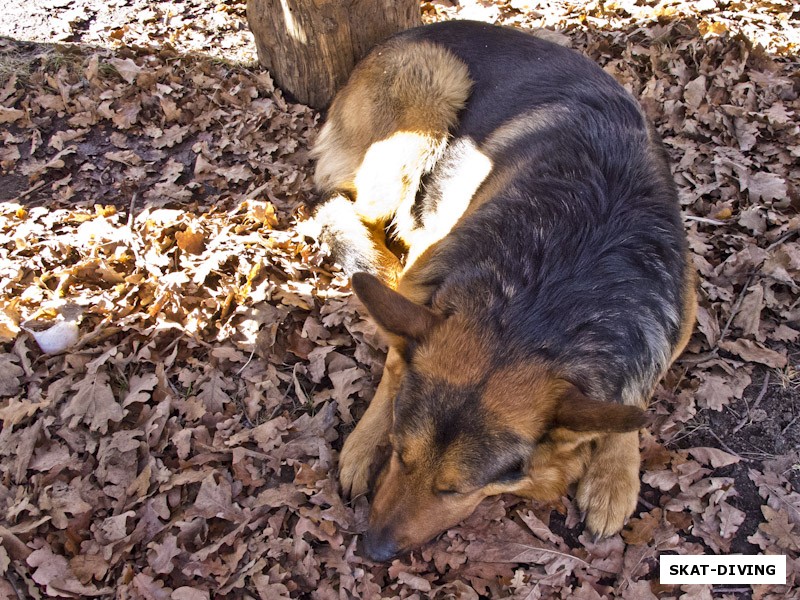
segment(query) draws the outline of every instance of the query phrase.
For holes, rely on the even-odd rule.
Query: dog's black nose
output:
[[[399,553],[399,548],[397,544],[390,535],[384,535],[380,533],[376,534],[369,532],[364,536],[364,550],[367,556],[372,560],[378,562],[384,562],[389,560]]]

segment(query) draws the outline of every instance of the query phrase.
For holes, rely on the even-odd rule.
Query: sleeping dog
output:
[[[527,32],[459,20],[405,31],[378,46],[360,63],[334,101],[314,148],[315,181],[323,199],[314,213],[317,234],[352,278],[352,288],[385,334],[390,347],[382,379],[366,413],[344,443],[339,465],[343,493],[354,496],[374,491],[364,551],[374,560],[386,560],[422,543],[467,517],[486,496],[509,493],[544,501],[556,500],[576,481],[576,498],[590,531],[600,535],[616,534],[636,507],[639,490],[638,430],[647,423],[645,409],[657,383],[688,342],[695,317],[695,285],[674,185],[662,145],[636,101],[604,71],[580,54]]]

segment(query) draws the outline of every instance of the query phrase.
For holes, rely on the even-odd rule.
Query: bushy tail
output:
[[[315,184],[324,201],[318,206],[307,225],[310,234],[329,246],[334,259],[350,274],[362,270],[376,274],[393,288],[402,269],[399,259],[386,247],[385,229],[391,220],[393,235],[400,240],[415,227],[412,210],[422,176],[432,170],[444,151],[459,112],[466,102],[472,85],[466,65],[446,49],[429,42],[411,41],[400,37],[391,40],[374,50],[357,67],[330,107],[328,118],[312,150],[312,156],[316,159]]]
[[[421,173],[430,169],[445,145],[449,131],[456,122],[458,113],[467,100],[472,85],[466,65],[448,50],[429,42],[408,40],[401,37],[393,39],[372,51],[356,68],[345,86],[338,94],[330,108],[328,118],[312,150],[312,156],[317,160],[315,183],[320,192],[343,190],[358,198],[358,192],[365,193],[364,184],[357,181],[373,179],[378,174],[364,175],[362,167],[375,144],[392,145],[389,140],[398,139],[397,152],[392,152],[393,148],[384,148],[380,151],[382,162],[388,159],[390,163],[380,169],[382,176],[405,176],[416,191]],[[395,208],[401,199],[395,198]]]

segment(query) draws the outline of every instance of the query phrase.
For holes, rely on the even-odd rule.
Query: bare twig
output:
[[[796,514],[800,516],[800,510],[791,503],[786,500],[779,492],[769,485],[765,483],[765,487],[772,492],[772,493],[779,501],[783,503]]]
[[[718,351],[719,345],[725,338],[734,318],[739,311],[748,290],[756,276],[757,272],[753,272],[750,276],[742,288],[727,320],[714,346],[713,352]]]
[[[740,430],[752,420],[752,411],[756,409],[766,394],[770,380],[770,372],[767,371],[760,391],[752,407],[748,407],[747,414],[731,432],[733,434],[737,433]]]
[[[709,224],[718,225],[726,225],[728,222],[715,219],[690,215],[684,215],[684,219],[687,221],[692,221]]]
[[[237,376],[241,374],[248,365],[249,365],[253,358],[256,349],[255,345],[247,361],[236,373]]]
[[[616,574],[615,572],[600,568],[578,557],[571,554],[554,550],[544,547],[538,547],[533,545],[519,544],[524,548],[535,550],[575,560],[587,567],[592,569],[611,574]]]
[[[14,202],[19,201],[28,196],[32,194],[46,184],[46,180],[41,180],[33,185],[33,186],[22,192],[16,197],[11,201]]]
[[[769,252],[779,246],[793,236],[799,232],[800,230],[795,229],[788,232],[781,237],[766,248],[766,251]]]
[[[746,458],[734,450],[725,442],[709,427],[707,430],[710,435],[715,438],[715,439],[720,445],[724,449],[729,453],[737,457],[741,460],[745,462],[751,462],[751,459]]]
[[[638,498],[638,502],[640,503],[650,510],[657,508],[657,506],[644,499],[641,495]]]
[[[796,416],[781,430],[781,435],[785,434],[791,426],[797,422],[800,417],[800,416]]]

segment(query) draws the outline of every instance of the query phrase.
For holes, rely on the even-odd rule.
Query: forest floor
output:
[[[320,114],[285,97],[257,62],[242,0],[30,0],[5,6],[0,29],[0,568],[0,598],[80,597],[169,599],[236,598],[434,598],[693,599],[800,598],[800,60],[800,12],[792,1],[571,1],[422,2],[425,21],[461,18],[559,30],[571,46],[589,55],[640,99],[672,156],[695,266],[701,275],[699,324],[687,352],[666,377],[653,399],[654,425],[642,435],[643,487],[637,511],[620,535],[596,541],[586,534],[571,497],[546,505],[504,496],[485,501],[472,517],[425,546],[389,564],[371,563],[357,549],[368,510],[367,500],[342,501],[335,477],[339,448],[373,395],[386,351],[343,276],[296,226],[313,191],[308,151],[321,122]],[[786,554],[788,585],[666,585],[658,581],[660,554]]]

